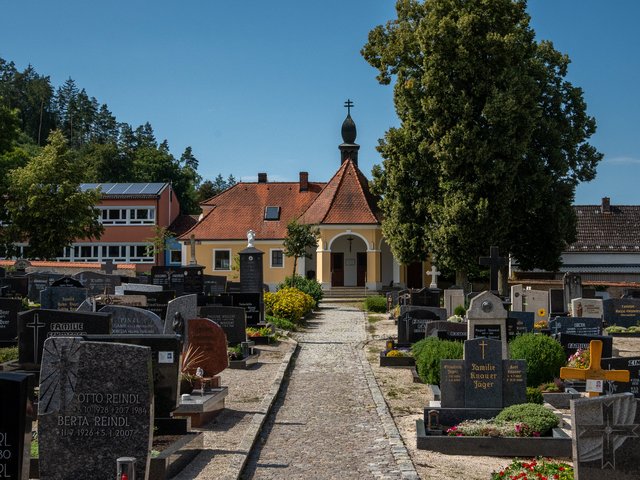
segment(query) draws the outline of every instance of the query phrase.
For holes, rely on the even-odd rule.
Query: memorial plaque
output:
[[[111,334],[111,315],[107,313],[96,313],[76,312],[57,310],[33,309],[18,314],[18,346],[19,364],[24,366],[39,365],[42,357],[43,345],[47,337],[72,337],[90,334]]]
[[[6,373],[0,372],[0,479],[28,480],[30,477],[29,473],[30,451],[32,436],[32,421],[34,416],[33,407],[33,388],[31,375],[16,373]]]
[[[67,276],[63,276],[55,281],[50,285],[53,287],[66,287],[83,288],[83,285],[77,280],[71,277]]]
[[[527,403],[526,390],[526,361],[522,360],[503,360],[503,407],[518,404]]]
[[[433,321],[427,323],[427,327],[426,336],[436,336],[441,339],[446,340],[459,341],[463,341],[467,339],[467,327],[466,323],[462,322]]]
[[[203,354],[203,358],[198,362],[194,362],[187,373],[194,374],[198,366],[203,369],[205,377],[211,377],[217,375],[228,367],[227,340],[223,330],[220,326],[213,321],[207,318],[197,318],[187,320],[189,336],[189,340],[187,348],[191,347],[197,352]]]
[[[598,318],[602,318],[603,314],[603,300],[592,298],[580,298],[572,300],[571,305],[572,316],[577,318],[581,317]]]
[[[247,320],[247,326],[254,326],[263,321],[263,307],[261,299],[263,294],[259,293],[235,293],[232,295],[233,301],[233,306],[245,308]]]
[[[573,462],[576,479],[585,480],[624,479],[636,479],[640,477],[638,467],[640,463],[640,403],[629,392],[610,396],[576,399],[571,402],[571,420],[574,432],[572,436]]]
[[[89,295],[98,295],[107,294],[111,295],[115,294],[115,287],[121,285],[121,280],[119,276],[113,275],[107,275],[100,273],[89,271],[86,271],[75,274],[74,277],[89,291]]]
[[[465,381],[464,360],[452,360],[442,359],[440,363],[440,378],[441,406],[449,408],[459,408],[465,406]]]
[[[246,248],[239,253],[240,263],[240,283],[241,291],[245,293],[262,292],[263,284],[263,258],[264,252],[261,251],[251,246]]]
[[[589,350],[591,340],[601,340],[603,344],[602,357],[612,357],[612,351],[613,337],[609,336],[585,335],[577,335],[565,333],[556,335],[557,340],[562,345],[565,350],[567,357],[575,353],[578,349]]]
[[[552,334],[565,333],[575,335],[583,335],[598,336],[602,335],[602,320],[599,318],[588,318],[556,317],[550,320],[549,325]]]
[[[473,325],[474,338],[485,338],[497,340],[502,340],[501,331],[501,325],[499,324],[492,325]]]
[[[155,313],[141,308],[113,305],[108,305],[103,307],[98,311],[101,313],[109,313],[112,317],[112,333],[117,335],[126,334],[140,335],[151,334],[162,334],[164,330],[164,325],[160,318]]]
[[[52,286],[45,289],[40,292],[40,302],[41,308],[46,309],[76,311],[88,296],[88,290],[84,288],[79,288],[71,286]]]
[[[512,311],[508,312],[507,325],[507,333],[509,341],[519,335],[532,332],[534,331],[535,316],[533,312],[515,312]]]
[[[465,341],[464,350],[465,380],[465,407],[470,408],[502,408],[503,382],[502,346],[501,341],[485,338],[479,338]]]
[[[42,363],[40,393],[38,409],[39,461],[40,477],[44,479],[74,479],[113,480],[116,476],[116,460],[120,457],[133,457],[137,459],[135,466],[137,478],[148,478],[153,422],[151,350],[147,347],[114,343],[86,342],[78,338],[51,338],[46,341]]]
[[[630,373],[630,382],[620,382],[609,380],[605,380],[605,394],[610,395],[629,392],[633,394],[636,398],[640,398],[640,357],[634,357],[602,358],[601,365],[603,370],[628,370]]]
[[[221,293],[225,293],[226,289],[227,278],[224,276],[204,275],[203,281],[203,285],[204,293],[209,295],[213,295]]]
[[[22,308],[22,302],[20,299],[6,298],[0,298],[0,348],[17,344],[18,324],[18,314]]]
[[[627,328],[631,326],[635,326],[640,324],[640,299],[630,298],[621,298],[619,299],[608,299],[603,301],[603,313],[605,322],[608,326],[615,325]]]
[[[224,330],[229,344],[234,345],[247,341],[246,332],[246,314],[244,309],[240,307],[210,306],[200,307],[200,316],[208,318],[214,321]]]

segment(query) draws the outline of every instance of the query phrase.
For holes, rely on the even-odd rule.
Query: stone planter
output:
[[[250,337],[251,342],[252,341],[256,343],[254,344],[268,345],[266,344],[274,343],[275,341],[274,337],[270,336],[256,336],[254,337]]]
[[[553,437],[460,437],[441,435],[427,435],[425,428],[424,420],[419,418],[416,422],[417,436],[417,448],[453,455],[489,456],[512,457],[533,457],[537,456],[571,458],[572,452],[571,437],[559,428],[553,429]]]
[[[567,388],[565,392],[544,392],[542,393],[544,401],[549,404],[553,407],[557,409],[570,409],[570,401],[574,399],[580,398],[580,393],[575,390],[571,388]]]
[[[230,360],[228,368],[233,369],[245,369],[254,364],[258,362],[259,353],[256,353],[239,360]]]
[[[399,357],[387,357],[384,352],[380,352],[380,367],[411,367],[415,365],[415,361],[414,357],[409,356]]]

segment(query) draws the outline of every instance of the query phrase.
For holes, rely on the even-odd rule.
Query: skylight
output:
[[[267,220],[279,220],[280,216],[280,207],[278,206],[267,206],[265,209],[264,219]]]

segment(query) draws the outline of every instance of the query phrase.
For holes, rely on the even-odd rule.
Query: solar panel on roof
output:
[[[106,195],[143,195],[158,194],[166,184],[164,183],[157,182],[153,183],[84,183],[80,185],[81,190],[84,191],[100,188],[102,193]]]

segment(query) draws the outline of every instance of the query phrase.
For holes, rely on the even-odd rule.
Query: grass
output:
[[[16,346],[14,347],[8,347],[0,348],[0,363],[2,363],[13,360],[17,360],[18,358],[18,347]]]

